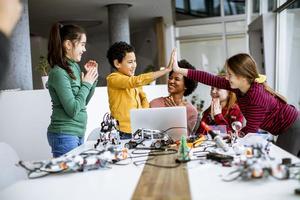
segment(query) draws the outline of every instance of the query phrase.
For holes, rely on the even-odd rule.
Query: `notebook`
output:
[[[136,109],[131,109],[130,114],[132,133],[139,129],[148,129],[164,131],[174,140],[180,140],[181,136],[183,135],[187,137],[187,124],[186,107],[181,106],[179,107],[160,107],[156,108]]]

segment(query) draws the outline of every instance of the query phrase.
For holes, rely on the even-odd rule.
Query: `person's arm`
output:
[[[68,74],[61,70],[57,71],[53,75],[53,82],[55,83],[53,86],[61,104],[64,110],[69,117],[73,118],[85,107],[86,99],[89,93],[92,86],[90,83],[86,82],[82,82],[80,89],[75,97],[74,94],[73,94],[70,81],[69,76]]]
[[[154,80],[153,76],[153,72],[149,72],[149,73],[142,74],[137,76],[133,76],[129,77],[129,76],[118,73],[114,73],[108,76],[107,79],[107,84],[109,87],[116,88],[124,89],[129,88],[135,88],[148,84]]]
[[[98,78],[98,63],[97,62],[93,60],[89,60],[84,66],[84,68],[86,71],[86,73],[90,71],[94,71],[95,75],[96,73],[97,78]],[[98,82],[98,80],[99,79],[97,79],[96,79],[92,86],[92,87],[87,97],[86,101],[86,105],[88,104],[90,100],[94,93],[95,89],[95,88]],[[80,71],[80,68],[79,69]]]
[[[223,77],[216,76],[207,72],[202,71],[198,70],[194,70],[181,68],[178,66],[177,55],[176,51],[172,57],[174,58],[174,59],[172,67],[174,72],[180,73],[181,74],[193,80],[195,80],[204,84],[208,85],[222,89],[232,90],[230,86],[229,81],[227,80]]]
[[[225,79],[227,78],[217,76],[204,71],[197,70],[193,70],[189,69],[188,72],[187,77],[193,80],[195,80],[202,83],[206,85],[212,86],[217,88],[224,89],[235,92],[235,90],[230,87],[230,84],[228,80]]]
[[[98,81],[99,80],[96,80],[93,85],[87,97],[86,102],[86,106],[88,104],[94,93],[96,85],[97,85]]]
[[[130,77],[128,76],[115,73],[116,74],[112,74],[107,78],[107,82],[110,87],[117,88],[124,88],[122,89],[129,88],[134,88],[142,86],[150,83],[154,80],[170,72],[172,69],[174,58],[175,52],[173,49],[168,66],[162,70],[157,71],[148,73],[146,73],[136,76],[132,76]]]
[[[168,68],[163,68],[165,69],[153,72],[153,78],[154,80],[170,72],[171,70]]]
[[[138,87],[139,92],[139,96],[141,101],[142,108],[149,108],[150,106],[145,93],[142,88],[141,86],[139,89]]]

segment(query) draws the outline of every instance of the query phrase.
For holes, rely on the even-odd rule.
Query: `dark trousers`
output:
[[[120,131],[119,130],[120,139],[122,140],[131,139],[132,138],[132,134],[131,133],[127,133]]]
[[[289,152],[294,155],[298,157],[300,157],[300,118],[298,115],[298,119],[293,123],[291,127],[290,127],[285,131],[278,136],[276,143],[276,145]]]

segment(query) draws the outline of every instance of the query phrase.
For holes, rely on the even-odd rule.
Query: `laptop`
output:
[[[131,109],[130,114],[132,133],[135,133],[139,129],[148,129],[164,131],[175,141],[180,139],[182,135],[187,136],[187,124],[186,107],[181,106],[179,107],[160,107],[156,108],[136,109]]]

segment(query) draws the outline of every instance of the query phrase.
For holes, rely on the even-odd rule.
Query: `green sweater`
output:
[[[96,84],[96,82],[92,85],[86,82],[81,82],[81,71],[79,65],[75,62],[68,61],[76,79],[75,81],[69,76],[65,70],[58,66],[54,66],[51,70],[49,74],[48,85],[49,92],[51,97],[52,105],[52,109],[51,122],[48,128],[48,132],[70,134],[78,136],[83,137],[85,133],[87,121],[87,117],[86,106],[93,95]]]

